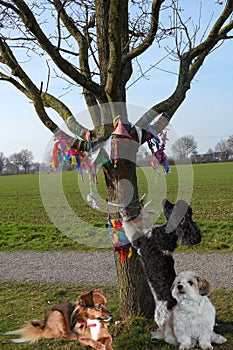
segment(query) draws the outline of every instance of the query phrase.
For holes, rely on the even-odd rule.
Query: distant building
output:
[[[192,163],[200,163],[215,162],[223,160],[222,157],[222,152],[214,152],[212,153],[198,154],[192,155],[191,159],[192,161]]]

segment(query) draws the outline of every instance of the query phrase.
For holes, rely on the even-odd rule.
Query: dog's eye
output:
[[[95,308],[100,310],[101,308],[102,310],[103,306],[102,304],[99,304],[95,306]]]
[[[187,282],[190,284],[191,287],[193,284],[193,282],[191,280]]]

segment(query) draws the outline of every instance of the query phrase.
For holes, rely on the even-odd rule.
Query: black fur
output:
[[[171,296],[171,287],[176,275],[174,265],[174,260],[172,254],[177,247],[178,240],[181,240],[182,244],[189,245],[199,244],[201,240],[201,232],[196,223],[192,219],[192,209],[184,200],[178,200],[175,205],[165,199],[163,202],[163,210],[167,221],[165,225],[159,227],[153,226],[149,232],[141,236],[132,242],[133,246],[139,250],[145,271],[148,279],[158,300],[167,301],[167,308],[170,309],[176,304],[176,300]]]

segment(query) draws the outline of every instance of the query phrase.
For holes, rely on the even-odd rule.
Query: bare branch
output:
[[[20,15],[20,11],[12,4],[11,3],[0,0],[0,5],[2,5],[6,7],[6,8],[10,8],[12,10],[18,15]]]
[[[62,57],[56,47],[51,43],[38,24],[32,12],[23,0],[13,0],[13,1],[20,11],[20,17],[25,26],[32,32],[43,49],[47,52],[54,62],[59,68],[62,71],[69,76],[78,84],[79,84],[90,91],[96,95],[100,98],[103,96],[103,89],[96,83],[89,79],[87,79],[85,75],[78,72],[78,70],[69,62]]]
[[[31,96],[30,91],[29,91],[21,84],[15,79],[12,77],[3,73],[4,72],[0,72],[0,80],[11,83],[13,85],[27,97],[30,99],[31,99]]]
[[[68,16],[65,10],[66,0],[63,4],[58,0],[54,0],[54,4],[56,9],[58,13],[58,24],[60,17],[64,24],[72,36],[77,40],[79,47],[79,57],[80,69],[83,75],[88,81],[92,81],[91,76],[88,57],[88,43],[85,37],[78,29],[75,25],[73,20]],[[97,101],[92,92],[83,85],[83,91],[86,102],[91,114],[92,114],[92,118],[94,125],[99,125],[101,122],[100,112],[98,112],[98,105]],[[89,107],[95,106],[96,106],[94,114],[93,113],[93,109]]]
[[[153,0],[152,4],[151,15],[151,21],[149,30],[148,34],[141,44],[137,47],[133,49],[125,55],[125,60],[131,60],[136,57],[140,55],[145,51],[147,50],[149,46],[151,46],[153,42],[155,39],[158,27],[160,9],[162,4],[165,0]]]
[[[37,113],[43,123],[54,133],[59,129],[57,125],[51,120],[45,110],[45,107],[50,107],[54,109],[64,120],[67,120],[72,114],[70,110],[59,100],[50,94],[41,92],[34,84],[29,77],[17,62],[13,54],[10,49],[4,41],[0,39],[1,58],[1,62],[5,64],[10,67],[15,76],[16,76],[22,81],[23,85],[21,84],[15,79],[3,73],[0,73],[0,79],[8,82],[15,86],[18,90],[25,94],[33,103]],[[79,126],[79,130],[86,130],[80,124]]]

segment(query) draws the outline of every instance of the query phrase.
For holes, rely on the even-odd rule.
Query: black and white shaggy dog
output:
[[[194,245],[200,243],[201,239],[201,232],[197,225],[192,219],[192,209],[184,200],[178,200],[175,205],[165,199],[162,204],[163,206],[163,211],[167,221],[163,226],[157,227],[151,224],[148,213],[142,208],[141,213],[143,225],[143,232],[138,230],[138,228],[129,216],[126,210],[122,211],[123,228],[128,239],[139,252],[144,267],[148,282],[155,300],[155,320],[160,329],[153,335],[157,338],[163,338],[163,331],[164,325],[170,314],[170,310],[177,304],[171,293],[171,288],[176,276],[174,265],[173,253],[180,239],[183,245]]]

